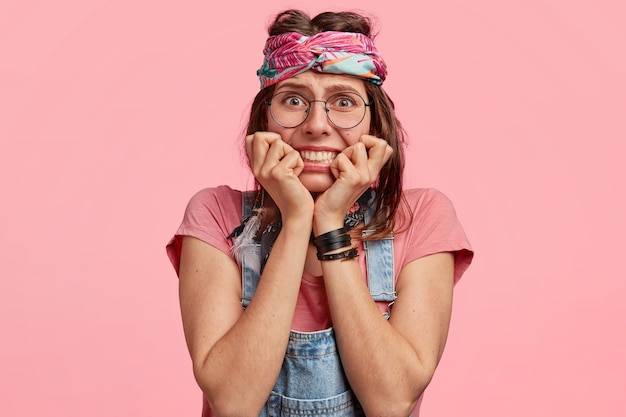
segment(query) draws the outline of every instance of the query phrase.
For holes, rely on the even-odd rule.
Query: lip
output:
[[[328,163],[321,163],[305,161],[304,164],[303,171],[324,172],[329,172],[330,170],[330,164]]]

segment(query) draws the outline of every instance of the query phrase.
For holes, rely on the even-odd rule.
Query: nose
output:
[[[310,103],[307,117],[303,125],[307,133],[316,134],[320,134],[329,133],[331,128],[332,128],[329,120],[327,116],[328,110],[326,107],[326,102],[322,100],[311,100]],[[313,109],[317,107],[317,109]]]

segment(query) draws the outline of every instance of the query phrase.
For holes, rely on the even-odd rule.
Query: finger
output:
[[[364,143],[358,141],[357,143],[345,149],[342,153],[344,155],[348,158],[351,166],[345,165],[342,168],[345,173],[346,178],[350,177],[352,181],[356,181],[360,183],[373,181],[376,176],[372,176],[368,160],[367,150]],[[351,168],[355,172],[350,172]]]
[[[363,143],[367,150],[368,154],[371,159],[373,157],[378,158],[384,156],[386,148],[388,145],[386,141],[382,139],[369,135],[363,135],[360,139],[361,143]]]
[[[295,152],[294,148],[292,147],[281,139],[278,139],[271,142],[269,148],[267,152],[267,159],[273,162],[277,163],[286,155],[291,152]]]
[[[354,185],[360,184],[364,182],[368,182],[370,177],[367,165],[367,161],[364,150],[363,148],[362,152],[354,151],[339,154],[333,161],[331,165],[331,170],[337,179],[343,179]],[[363,154],[360,157],[359,154]]]
[[[367,160],[367,150],[363,142],[358,142],[350,146],[342,151],[341,154],[345,155],[354,165],[362,163]]]
[[[257,132],[250,136],[246,137],[246,144],[249,149],[249,156],[253,171],[254,172],[258,172],[264,166],[267,156],[268,151],[270,147],[275,141],[280,140],[280,135],[270,132]]]
[[[393,153],[393,150],[385,140],[368,135],[363,135],[361,140],[368,150],[368,159],[369,167],[377,171],[387,162]]]
[[[367,169],[368,167],[368,150],[363,142],[357,142],[353,147],[351,154],[351,160],[355,167],[360,170]]]
[[[294,150],[291,146],[287,144],[280,139],[279,139],[272,142],[266,154],[264,164],[260,171],[260,176],[265,176],[275,174],[279,172],[278,176],[286,174],[285,168],[290,171],[296,170],[299,174],[304,166],[304,164],[298,152]],[[278,167],[279,171],[275,171]],[[286,163],[282,164],[284,160]]]
[[[253,156],[252,149],[252,142],[254,135],[250,134],[252,135],[247,135],[245,138],[245,143],[246,153],[248,157],[249,164],[252,165]]]
[[[280,161],[276,167],[283,172],[293,174],[296,176],[300,175],[304,168],[304,163],[299,153],[292,149],[284,154],[284,157]]]

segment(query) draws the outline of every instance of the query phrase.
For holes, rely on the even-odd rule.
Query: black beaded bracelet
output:
[[[321,261],[328,261],[342,259],[346,260],[347,259],[352,259],[358,257],[358,249],[354,247],[350,249],[343,252],[332,254],[320,255],[318,252],[317,258]]]

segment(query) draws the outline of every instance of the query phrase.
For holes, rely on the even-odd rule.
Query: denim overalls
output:
[[[259,416],[264,417],[320,416],[335,417],[345,417],[364,416],[361,406],[351,390],[342,367],[333,330],[333,328],[314,332],[301,332],[291,331],[286,353],[277,382]],[[363,243],[367,267],[368,284],[372,298],[376,301],[383,301],[392,304],[396,297],[394,281],[393,236],[385,239]],[[261,252],[259,244],[252,243],[243,250],[242,262],[242,305],[246,308],[255,293],[260,277]],[[248,204],[249,199],[243,194],[243,214],[244,218],[250,214],[251,208]],[[372,213],[367,211],[365,220],[367,223]],[[387,319],[390,313],[385,313]]]

